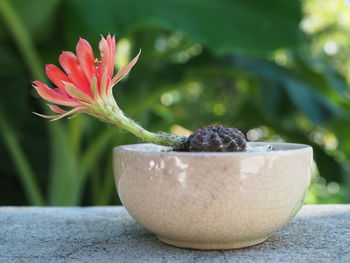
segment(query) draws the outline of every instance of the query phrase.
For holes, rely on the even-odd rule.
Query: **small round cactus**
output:
[[[244,134],[239,130],[235,128],[220,126],[208,126],[197,130],[189,136],[186,146],[183,150],[194,152],[238,152],[246,150],[246,140]]]

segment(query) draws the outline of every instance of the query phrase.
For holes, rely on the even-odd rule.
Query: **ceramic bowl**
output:
[[[117,189],[122,203],[133,218],[147,229],[156,234],[161,241],[179,247],[199,249],[228,249],[239,248],[254,245],[264,241],[275,231],[279,229],[295,216],[301,207],[309,184],[312,159],[312,148],[308,145],[285,143],[268,143],[273,146],[274,151],[268,152],[212,153],[167,152],[165,147],[152,144],[140,144],[120,146],[114,149],[114,170]],[[264,143],[249,143],[250,146],[267,145]]]

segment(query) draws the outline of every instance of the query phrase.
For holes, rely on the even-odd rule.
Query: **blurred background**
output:
[[[87,116],[53,122],[35,116],[32,112],[46,112],[46,105],[33,91],[31,81],[37,79],[45,81],[44,65],[48,63],[58,64],[58,57],[62,50],[74,50],[79,37],[85,38],[97,49],[101,34],[115,34],[118,41],[117,47],[116,70],[124,65],[142,49],[141,57],[129,76],[114,89],[117,102],[126,113],[151,131],[163,131],[183,134],[205,125],[218,123],[243,129],[250,141],[284,141],[310,144],[314,150],[314,166],[310,190],[306,203],[350,203],[350,37],[350,1],[336,0],[318,0],[291,1],[267,0],[263,1],[247,0],[103,0],[0,0],[0,205],[102,205],[119,204],[113,180],[111,153],[113,146],[139,142],[135,137]]]

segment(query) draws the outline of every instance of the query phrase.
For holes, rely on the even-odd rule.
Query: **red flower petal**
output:
[[[52,119],[51,121],[59,120],[60,119],[71,114],[76,114],[82,112],[84,112],[85,111],[81,108],[77,107],[77,108],[72,109],[69,111],[67,111],[64,113],[56,115],[44,115],[39,113],[33,112],[35,114],[39,116],[44,118],[48,118]]]
[[[111,86],[109,87],[110,91],[112,87],[126,76],[130,71],[135,64],[136,64],[141,53],[141,50],[140,50],[136,57],[135,57],[126,65],[121,69],[118,72],[113,78],[111,82]]]
[[[55,65],[51,64],[47,64],[49,65],[46,65],[46,74],[52,83],[54,83],[58,88],[63,90],[64,92],[64,83],[62,82],[71,82],[71,81],[68,77],[60,68]]]
[[[48,87],[48,86],[43,83],[39,81],[34,81],[33,83],[36,90],[41,97],[46,100],[52,103],[53,103],[66,106],[75,107],[81,106],[81,104],[75,100],[65,97],[64,97]]]
[[[65,51],[60,55],[59,60],[62,67],[65,71],[73,84],[88,95],[91,95],[90,87],[89,82],[84,73],[79,63],[78,59],[75,55],[74,53]]]
[[[59,88],[53,88],[52,90],[58,94],[59,95],[63,97],[64,98],[69,98],[73,99],[72,98],[67,91]]]
[[[100,86],[100,94],[102,98],[106,98],[111,80],[111,78],[107,76],[108,72],[108,68],[106,67],[101,79]]]
[[[77,55],[80,65],[86,76],[89,81],[90,81],[95,74],[95,69],[94,56],[93,51],[88,41],[84,39],[80,38],[80,39],[77,45],[76,50]]]
[[[98,82],[100,85],[101,81],[106,68],[107,70],[107,74],[109,77],[108,72],[109,72],[110,56],[109,47],[107,41],[102,37],[101,41],[99,42],[99,46],[101,58],[101,62],[99,66],[98,67]]]
[[[58,106],[56,105],[52,105],[48,104],[49,108],[54,112],[56,113],[63,114],[67,112],[68,111],[66,111],[62,109]]]
[[[88,95],[84,92],[76,87],[74,84],[70,83],[65,83],[65,89],[69,95],[73,98],[80,100],[80,102],[84,101],[84,102],[92,104],[94,102],[92,97]]]
[[[35,112],[33,112],[34,114],[39,116],[43,118],[51,119],[56,118],[62,115],[46,115]]]
[[[110,57],[108,67],[108,76],[110,76],[110,78],[113,74],[115,62],[115,49],[116,45],[115,43],[115,39],[114,35],[112,38],[109,33],[106,39],[109,49],[109,55]]]

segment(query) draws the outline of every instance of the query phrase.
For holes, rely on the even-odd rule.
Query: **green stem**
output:
[[[183,148],[187,142],[187,137],[170,134],[162,132],[154,133],[148,131],[142,127],[137,123],[131,119],[125,116],[121,109],[118,106],[114,100],[113,101],[109,101],[108,105],[100,108],[103,111],[99,113],[97,117],[102,119],[110,123],[114,124],[123,129],[133,134],[144,141],[166,146],[171,146],[175,148]]]
[[[35,176],[28,162],[24,153],[19,145],[18,141],[8,125],[5,119],[0,112],[0,126],[3,137],[6,144],[14,161],[16,169],[17,169],[24,188],[30,201],[31,205],[41,206],[45,205],[44,199],[37,182],[35,179]]]

